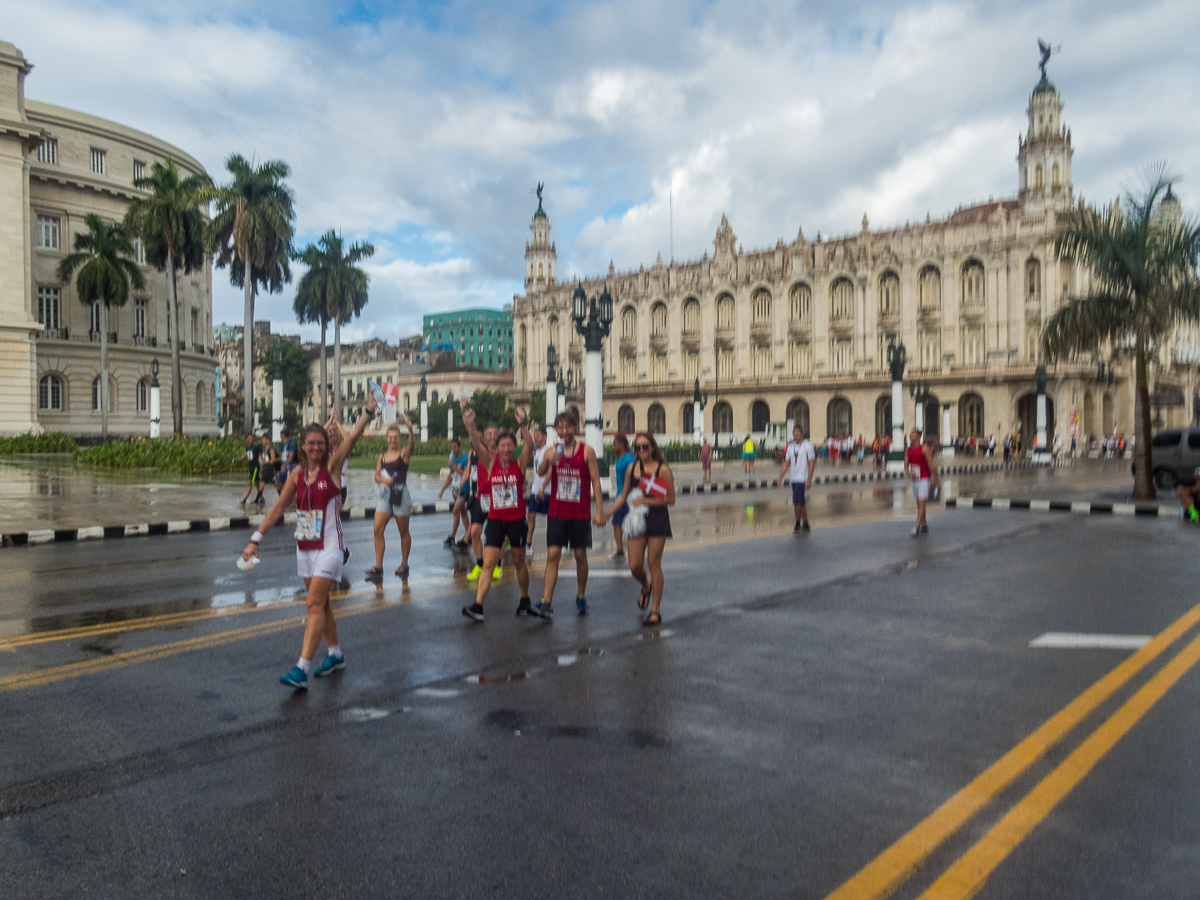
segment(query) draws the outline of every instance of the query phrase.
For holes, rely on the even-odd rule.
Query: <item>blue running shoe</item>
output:
[[[582,616],[587,615],[589,611],[589,607],[585,597],[583,596],[577,596],[576,603],[578,615]]]
[[[533,610],[536,615],[547,620],[552,620],[553,616],[553,609],[551,604],[542,599]]]
[[[345,668],[345,662],[344,655],[340,656],[333,656],[327,655],[321,665],[313,673],[315,677],[324,677],[341,670]]]
[[[308,689],[308,679],[306,673],[298,666],[294,666],[289,672],[280,677],[280,682],[285,685],[300,689]]]

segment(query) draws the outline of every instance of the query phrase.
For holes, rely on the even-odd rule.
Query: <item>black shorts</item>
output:
[[[472,497],[468,504],[468,508],[470,516],[471,525],[482,524],[488,519],[488,515],[483,511],[482,506],[478,497]]]
[[[249,481],[252,485],[257,483],[259,479],[259,470],[257,466],[250,469],[249,474]]]
[[[275,479],[275,468],[269,465],[262,467],[260,474],[260,482],[267,484],[273,483]]]
[[[643,536],[647,538],[656,537],[672,538],[672,533],[668,508],[664,506],[648,507],[646,518],[646,529]]]
[[[547,516],[547,546],[552,546],[573,548],[591,548],[592,544],[591,521],[587,519],[569,519]]]
[[[523,520],[515,521],[501,521],[496,519],[488,518],[484,530],[484,546],[501,548],[506,538],[513,549],[522,548],[526,546],[528,530],[527,522]]]

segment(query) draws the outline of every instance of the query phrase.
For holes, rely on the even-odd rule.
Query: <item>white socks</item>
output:
[[[327,655],[340,658],[343,655],[339,645],[333,645],[327,647]]]
[[[304,671],[306,675],[311,674],[313,668],[311,660],[302,657],[297,661],[297,666]]]

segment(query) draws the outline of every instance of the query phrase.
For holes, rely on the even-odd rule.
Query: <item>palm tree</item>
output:
[[[355,243],[346,248],[342,237],[332,230],[321,236],[317,245],[309,245],[296,258],[310,266],[298,289],[295,309],[299,317],[302,307],[308,317],[301,321],[320,321],[322,326],[321,372],[322,412],[324,416],[325,354],[324,346],[326,322],[332,320],[334,324],[334,363],[335,405],[341,413],[342,402],[340,326],[360,314],[368,299],[369,276],[357,266],[358,262],[375,254],[371,243]]]
[[[1156,495],[1151,467],[1148,360],[1179,325],[1200,322],[1200,291],[1196,279],[1197,258],[1200,253],[1200,225],[1178,219],[1178,201],[1171,197],[1169,179],[1160,168],[1145,195],[1126,194],[1125,212],[1115,207],[1106,213],[1084,206],[1061,213],[1053,247],[1059,259],[1073,258],[1092,270],[1092,287],[1085,296],[1075,297],[1048,319],[1042,334],[1042,348],[1049,361],[1111,347],[1132,347],[1135,359],[1135,499],[1153,499]]]
[[[256,168],[240,154],[232,154],[226,161],[226,167],[233,177],[232,183],[211,191],[218,207],[208,229],[208,245],[216,254],[217,267],[231,266],[231,283],[244,288],[244,429],[248,434],[253,432],[253,324],[255,295],[259,286],[272,293],[279,291],[291,278],[288,262],[293,231],[294,201],[293,194],[283,181],[291,172],[286,162],[275,160],[265,162]]]
[[[125,227],[143,240],[147,261],[161,272],[166,271],[170,292],[167,302],[168,332],[173,338],[170,343],[172,372],[171,397],[174,433],[181,434],[183,429],[183,414],[180,348],[182,337],[179,314],[177,274],[181,266],[186,275],[206,265],[203,237],[203,217],[200,207],[211,193],[212,181],[205,175],[192,175],[182,180],[177,165],[169,156],[164,164],[154,163],[149,176],[135,180],[134,186],[151,192],[150,196],[133,200],[126,212]]]
[[[143,289],[144,282],[141,272],[133,260],[134,248],[128,232],[122,224],[107,225],[96,213],[89,213],[84,220],[88,230],[75,235],[74,251],[61,260],[57,269],[57,278],[64,283],[69,283],[74,275],[78,299],[86,306],[100,302],[101,371],[99,393],[103,437],[107,437],[109,400],[108,331],[108,311],[111,306],[121,307],[128,301],[130,289]]]

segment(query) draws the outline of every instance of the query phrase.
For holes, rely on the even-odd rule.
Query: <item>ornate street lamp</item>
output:
[[[707,391],[702,396],[701,394],[698,376],[694,384],[693,407],[693,430],[694,438],[697,443],[702,442],[704,431],[703,411],[707,404],[708,398]]]
[[[609,335],[613,316],[613,300],[606,285],[599,297],[594,296],[589,299],[581,285],[577,285],[573,295],[573,317],[576,330],[585,340],[585,370],[583,379],[585,390],[585,408],[592,417],[585,420],[586,431],[585,440],[596,452],[598,459],[603,458],[603,427],[604,423],[602,403],[603,383],[602,358],[603,339]]]
[[[152,359],[151,368],[152,380],[150,388],[150,438],[160,438],[161,423],[160,418],[160,387],[158,379],[159,365],[156,357]]]
[[[894,337],[889,340],[887,351],[887,359],[892,379],[892,440],[887,462],[887,471],[898,472],[903,471],[904,451],[904,416],[903,393],[903,376],[907,359],[906,350],[902,342],[897,344]]]
[[[713,448],[717,448],[719,441],[719,424],[716,415],[716,406],[719,405],[719,358],[720,350],[719,345],[715,340],[713,348],[714,354],[714,410],[713,415],[714,435]]]
[[[420,414],[420,433],[422,442],[428,442],[428,423],[427,384],[426,376],[422,374],[419,390]]]
[[[273,349],[274,369],[274,375],[272,389],[272,441],[277,442],[281,440],[284,418],[283,384],[282,375],[282,354],[281,343],[277,341]]]
[[[555,374],[555,370],[558,362],[557,353],[552,342],[547,349],[547,368],[545,402],[545,424],[547,428],[552,428],[557,412],[557,392]]]
[[[558,375],[556,387],[557,405],[557,412],[562,413],[566,408],[566,387],[564,382],[562,366],[558,370]]]

